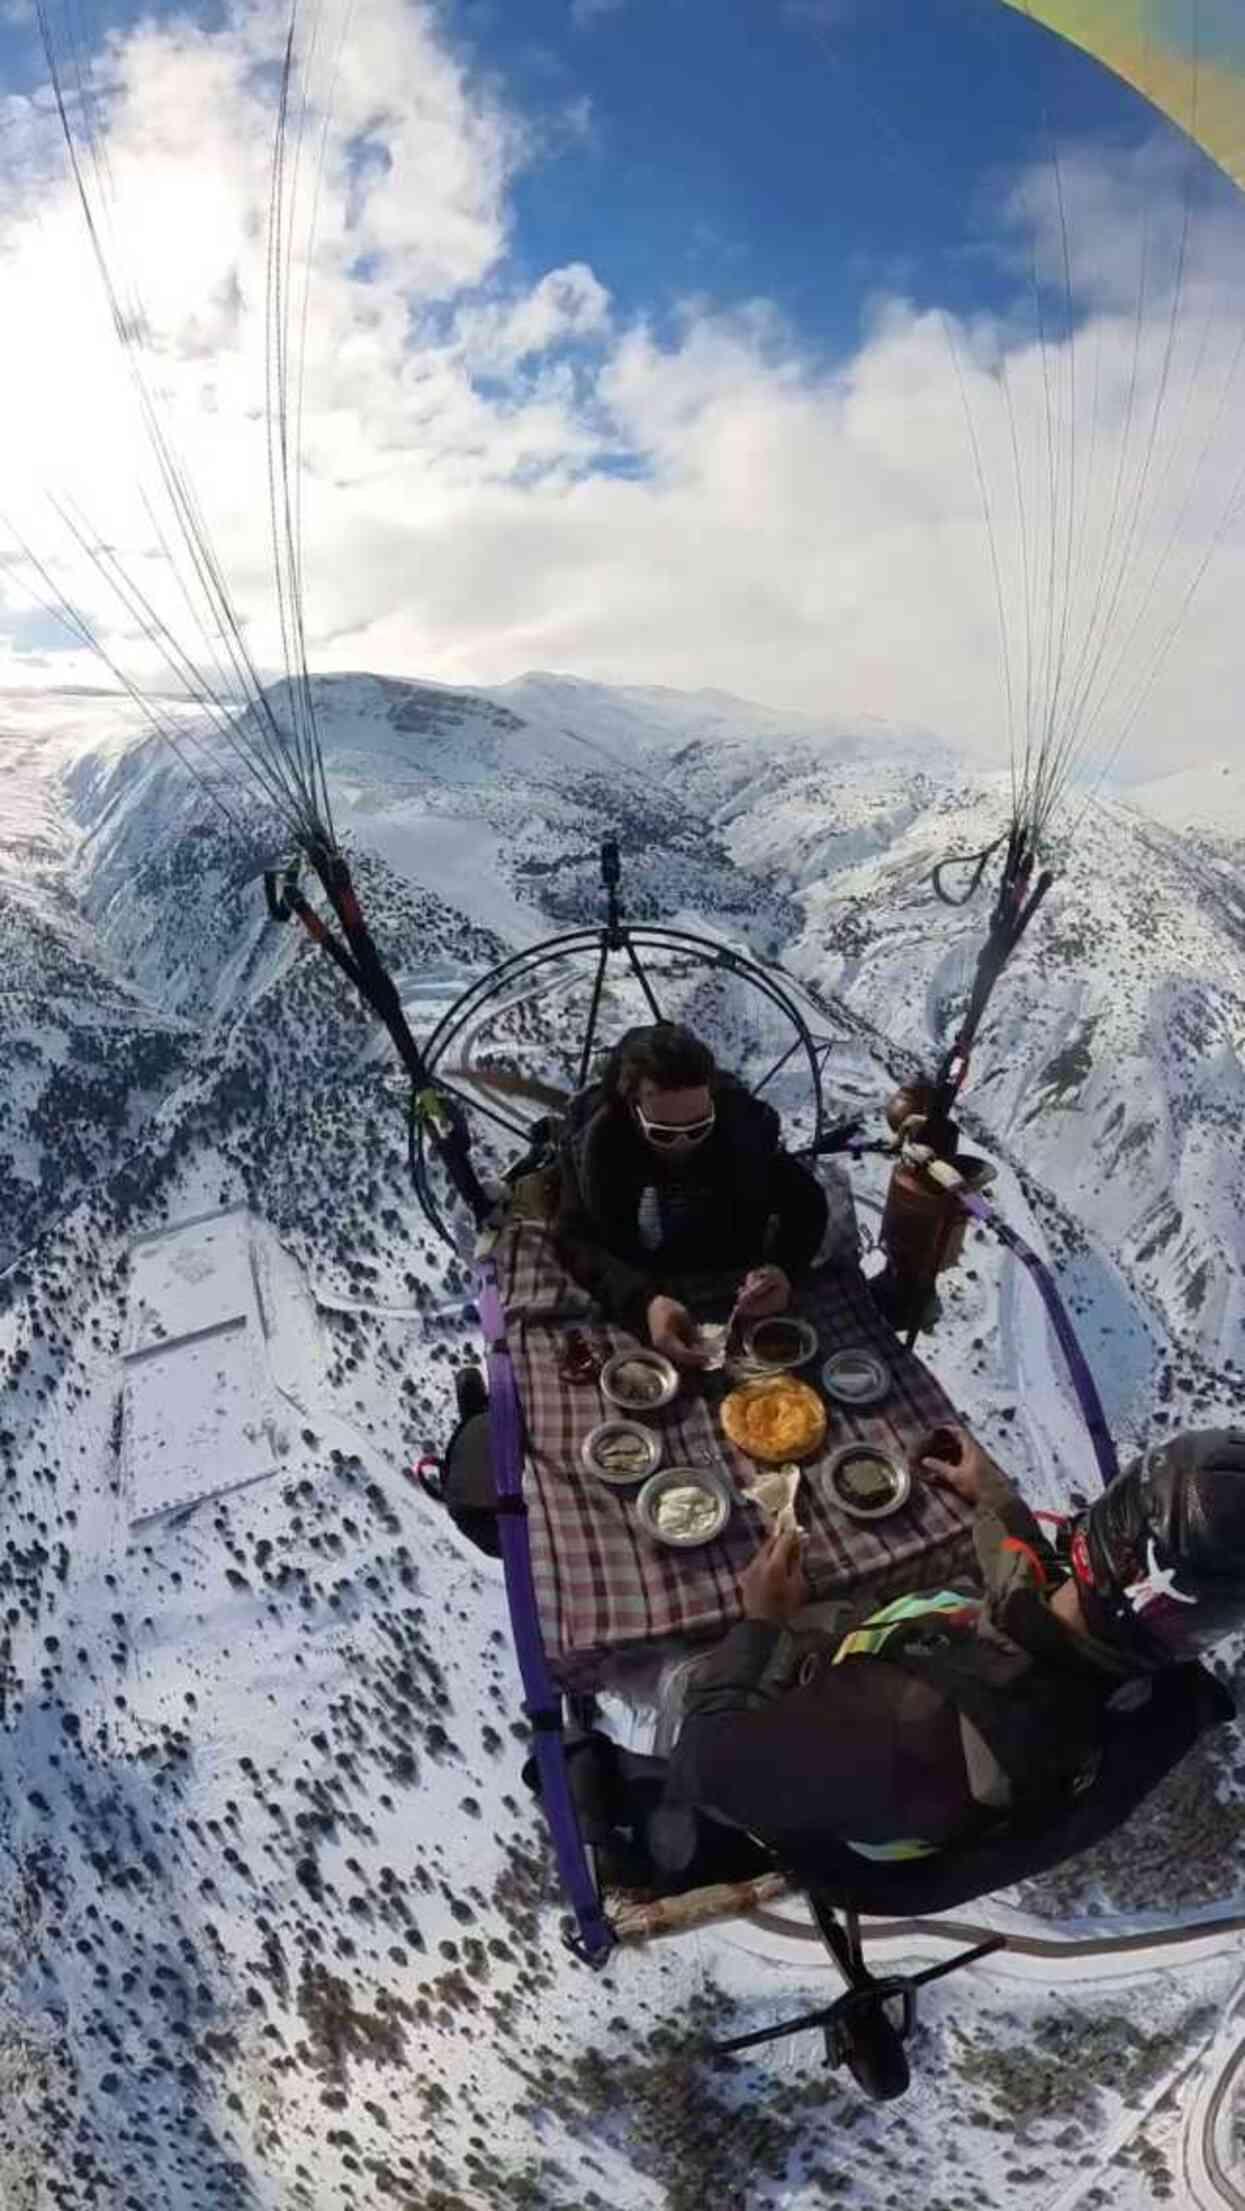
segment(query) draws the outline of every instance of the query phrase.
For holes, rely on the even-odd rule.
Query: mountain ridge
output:
[[[380,2199],[445,2211],[668,2211],[737,2166],[751,2211],[806,2211],[850,2190],[861,2211],[928,2211],[969,2191],[1011,2201],[1008,2122],[982,2126],[979,2081],[1045,2083],[1036,2135],[1045,2185],[1070,2184],[1117,2119],[1111,2011],[1060,2004],[1079,2130],[1051,2059],[1049,1994],[977,1973],[922,2006],[922,2082],[897,2125],[834,2082],[793,2089],[781,2053],[728,2081],[697,2064],[705,2027],[825,2001],[824,1967],[760,1958],[725,1940],[621,1960],[606,1984],[562,1957],[545,1835],[517,1780],[527,1743],[497,1580],[407,1476],[453,1425],[452,1368],[478,1348],[464,1261],[435,1244],[408,1185],[403,1085],[383,1033],[301,931],[268,922],[257,873],[279,855],[271,823],[251,810],[241,847],[130,710],[83,700],[0,718],[0,894],[17,877],[0,971],[0,1017],[13,1044],[0,1127],[0,1359],[8,1608],[0,1632],[9,1884],[0,1897],[0,2063],[29,2093],[11,2098],[0,2146],[5,2205],[149,2211],[153,2172],[170,2211],[353,2210]],[[600,928],[599,839],[618,831],[628,914],[682,920],[781,979],[825,1045],[831,1110],[869,1112],[953,1035],[988,907],[940,908],[929,885],[933,860],[986,843],[1007,800],[999,779],[942,781],[901,736],[887,759],[810,754],[715,702],[717,744],[670,703],[645,755],[633,699],[615,718],[633,733],[615,771],[596,689],[552,727],[487,694],[336,678],[318,687],[335,815],[368,916],[421,1038],[468,984],[560,927]],[[1000,1210],[1055,1267],[1123,1448],[1218,1409],[1238,1384],[1241,878],[1230,857],[1103,805],[990,1009],[962,1116],[968,1141],[998,1159]],[[1065,1510],[1093,1478],[1081,1417],[1032,1290],[997,1245],[975,1233],[922,1355],[1036,1505]],[[1227,1902],[1241,1883],[1237,1736],[1228,1730],[1119,1841],[1012,1903],[1052,1919],[1156,1908],[1179,1853],[1182,1896]],[[465,1061],[574,1080],[592,956],[480,1011],[454,1047]],[[754,1078],[790,1040],[775,1009],[723,970],[672,961],[659,980],[666,1001]],[[1226,2002],[1231,1974],[1209,1963],[1194,1983],[1146,1982],[1147,2024],[1173,2065],[1194,2037],[1192,1989]],[[205,1307],[226,1315],[234,1363],[197,1395],[180,1355]],[[808,1083],[796,1059],[770,1087],[792,1135],[808,1132]],[[646,1013],[633,979],[610,972],[603,1035]],[[855,1183],[867,1235],[875,1230],[886,1164],[861,1161]],[[229,1491],[232,1390],[256,1479]],[[131,1380],[133,1347],[171,1366],[165,1396]],[[500,1167],[519,1142],[482,1124],[481,1158]],[[175,1437],[189,1436],[198,1501],[186,1489]],[[213,1278],[205,1233],[236,1249]]]

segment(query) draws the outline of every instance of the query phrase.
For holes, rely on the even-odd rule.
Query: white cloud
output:
[[[311,665],[498,682],[536,664],[612,680],[719,686],[799,709],[887,714],[989,749],[1005,728],[993,571],[965,405],[988,489],[1009,628],[1014,699],[1043,688],[1047,606],[1065,668],[1061,695],[1105,741],[1126,714],[1165,630],[1180,614],[1245,456],[1239,342],[1245,319],[1222,217],[1200,227],[1172,343],[1170,280],[1152,282],[1139,321],[1126,273],[1140,218],[1169,239],[1173,191],[1158,175],[1079,155],[1065,173],[1078,236],[1076,344],[1039,343],[1023,318],[960,327],[881,298],[855,357],[828,368],[814,361],[764,299],[726,314],[709,299],[686,301],[673,336],[619,316],[599,273],[580,260],[522,279],[511,255],[511,187],[538,150],[532,134],[441,44],[432,10],[379,0],[354,19],[336,82],[318,208],[301,409],[305,599]],[[183,22],[146,27],[115,42],[107,122],[116,218],[157,336],[154,372],[261,666],[280,661],[268,539],[263,310],[272,75],[285,17],[270,0],[211,37]],[[0,320],[25,340],[0,352],[0,502],[45,552],[55,538],[40,493],[67,485],[122,552],[128,573],[189,634],[135,487],[143,447],[115,342],[43,113],[10,99],[0,133]],[[1194,734],[1209,752],[1233,746],[1244,673],[1245,529],[1239,523],[1218,552],[1131,746],[1138,771],[1160,767]],[[77,558],[62,570],[77,602],[143,681],[160,673],[140,628]],[[1001,251],[1015,252],[1020,221],[1047,262],[1056,239],[1030,178],[1008,179]],[[322,115],[312,110],[294,189],[295,241],[306,240]],[[0,682],[43,680],[49,670],[5,643],[4,607],[23,603],[0,571]],[[1115,717],[1094,724],[1095,689],[1110,674]],[[292,333],[301,327],[302,251],[292,261]]]
[[[571,20],[576,28],[585,29],[604,17],[616,12],[625,4],[625,0],[571,0]]]
[[[496,371],[511,370],[534,355],[545,354],[557,345],[603,337],[610,327],[609,295],[586,264],[576,263],[549,272],[527,293],[509,301],[500,300],[464,309],[457,321],[458,334],[474,367]]]
[[[1239,308],[1245,309],[1245,270],[1242,266],[1239,195],[1223,181],[1204,203],[1206,177],[1202,156],[1173,133],[1156,136],[1132,150],[1093,142],[1060,144],[1057,161],[1049,158],[1000,179],[983,194],[983,214],[993,213],[997,256],[1028,287],[1037,273],[1047,290],[1096,312],[1113,311],[1133,319],[1140,302],[1146,320],[1159,321],[1176,307],[1185,319],[1203,308],[1221,318],[1233,291]]]

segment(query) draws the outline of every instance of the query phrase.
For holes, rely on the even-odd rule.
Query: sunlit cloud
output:
[[[1241,279],[1230,215],[1206,221],[1182,259],[1177,341],[1171,339],[1182,200],[1162,157],[1069,152],[1062,179],[1077,236],[1073,330],[1035,319],[1026,263],[1054,281],[1061,242],[1040,177],[1002,179],[989,250],[1015,274],[1015,311],[960,320],[879,295],[854,355],[827,364],[764,296],[739,305],[693,296],[659,321],[621,310],[587,259],[532,271],[515,250],[515,186],[549,152],[540,132],[445,44],[435,10],[381,0],[354,15],[341,53],[326,29],[300,134],[295,103],[290,150],[290,428],[303,452],[300,530],[311,665],[491,684],[544,665],[607,681],[713,685],[807,712],[884,714],[989,755],[1017,725],[1049,676],[1051,621],[1087,746],[1106,746],[1139,704],[1128,757],[1153,771],[1193,723],[1210,752],[1236,739],[1245,531],[1227,516],[1241,463]],[[208,32],[186,21],[143,25],[109,47],[100,113],[113,181],[108,238],[151,319],[145,374],[198,495],[259,667],[280,667],[269,523],[264,299],[274,84],[287,18],[265,3]],[[150,603],[199,651],[157,529],[187,565],[154,480],[142,417],[97,280],[45,97],[6,102],[0,132],[0,305],[24,343],[0,349],[1,506],[138,681],[168,680],[140,620],[66,540],[45,495],[68,494]],[[26,568],[0,568],[0,682],[96,680],[32,618]],[[1140,695],[1165,623],[1179,635],[1159,684]],[[1153,241],[1140,315],[1135,264],[1140,209]],[[1122,578],[1112,569],[1107,524],[1131,556]]]

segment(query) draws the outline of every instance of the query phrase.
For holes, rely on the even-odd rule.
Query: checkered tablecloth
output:
[[[595,1383],[571,1383],[559,1370],[567,1330],[578,1325],[603,1357],[635,1344],[623,1329],[594,1317],[590,1300],[564,1272],[546,1228],[524,1222],[506,1230],[494,1254],[526,1429],[525,1489],[536,1596],[549,1664],[567,1686],[589,1687],[611,1658],[672,1639],[720,1634],[741,1615],[737,1578],[755,1552],[766,1523],[742,1494],[723,1536],[699,1549],[675,1550],[652,1542],[635,1521],[635,1489],[611,1490],[582,1469],[581,1448],[590,1429],[614,1412]],[[906,1350],[875,1308],[857,1269],[825,1269],[802,1288],[793,1309],[818,1328],[821,1352],[803,1372],[815,1385],[820,1363],[834,1349],[866,1345],[880,1353],[892,1373],[892,1394],[878,1407],[854,1410],[831,1404],[823,1451],[803,1463],[799,1516],[809,1535],[804,1564],[815,1600],[859,1594],[863,1605],[961,1575],[971,1563],[970,1510],[957,1499],[919,1482],[902,1511],[875,1524],[852,1519],[830,1501],[824,1473],[832,1452],[852,1440],[873,1441],[904,1458],[929,1427],[956,1418],[955,1409],[922,1362]],[[720,1375],[688,1375],[671,1406],[643,1418],[662,1437],[662,1465],[712,1462],[738,1484],[758,1469],[726,1439],[717,1410],[732,1381]],[[726,1318],[735,1284],[704,1278],[671,1285],[700,1316]]]

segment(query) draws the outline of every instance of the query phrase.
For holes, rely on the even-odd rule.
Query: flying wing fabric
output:
[[[1044,25],[1097,59],[1138,91],[1196,141],[1241,189],[1245,190],[1245,7],[1240,0],[1004,0],[1004,4]]]

